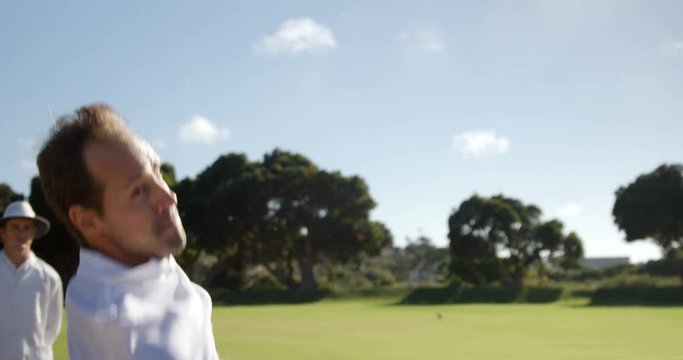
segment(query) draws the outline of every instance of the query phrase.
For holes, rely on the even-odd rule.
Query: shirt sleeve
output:
[[[57,276],[55,283],[48,295],[47,318],[46,324],[45,339],[46,343],[51,346],[54,342],[59,334],[61,327],[63,303],[63,293],[61,279]]]

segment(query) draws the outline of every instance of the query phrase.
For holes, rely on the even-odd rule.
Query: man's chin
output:
[[[171,254],[175,256],[180,254],[181,253],[182,253],[186,246],[186,244],[183,244],[175,248],[171,249]]]
[[[186,237],[185,232],[181,230],[174,233],[167,237],[165,241],[170,256],[171,255],[177,255],[181,253],[185,249],[186,245]]]

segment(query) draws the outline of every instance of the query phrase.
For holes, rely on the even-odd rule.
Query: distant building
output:
[[[618,265],[626,265],[631,263],[629,257],[590,257],[588,258],[582,258],[580,261],[580,265],[584,268],[598,270]]]

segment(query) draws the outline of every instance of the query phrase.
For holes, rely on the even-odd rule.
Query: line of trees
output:
[[[557,219],[543,221],[541,208],[501,194],[489,197],[474,195],[462,202],[448,217],[448,248],[441,250],[432,245],[428,239],[409,244],[405,251],[395,251],[392,235],[384,224],[370,219],[369,213],[376,205],[364,180],[358,176],[345,176],[339,172],[321,169],[303,155],[275,149],[258,161],[251,161],[243,154],[224,154],[195,177],[177,181],[173,165],[162,165],[164,178],[178,195],[180,213],[188,235],[188,249],[178,257],[178,262],[190,270],[208,253],[216,260],[207,279],[212,285],[238,289],[245,287],[246,274],[255,268],[260,269],[282,288],[312,290],[320,286],[321,268],[328,268],[326,280],[335,278],[330,269],[351,264],[367,273],[376,284],[386,284],[396,279],[402,281],[422,272],[438,275],[438,279],[450,279],[476,284],[521,284],[530,270],[545,271],[550,267],[562,270],[576,269],[583,254],[583,243],[575,232],[565,233],[563,224]],[[626,241],[652,239],[662,247],[671,263],[665,264],[664,269],[675,268],[683,277],[683,256],[680,251],[683,235],[683,165],[663,165],[653,172],[641,175],[632,183],[617,190],[613,213],[615,224],[626,234]],[[34,251],[57,268],[66,283],[75,270],[78,262],[78,246],[46,204],[38,177],[32,179],[29,200],[37,212],[52,221],[52,230],[44,239],[34,242]],[[0,184],[0,209],[19,196],[7,184]],[[385,259],[367,262],[383,252]]]

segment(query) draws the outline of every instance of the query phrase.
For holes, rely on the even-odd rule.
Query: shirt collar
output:
[[[16,269],[21,270],[23,270],[34,265],[37,262],[35,254],[31,251],[30,252],[28,258]]]
[[[80,248],[80,261],[78,269],[78,274],[86,278],[94,278],[107,279],[115,281],[139,281],[145,279],[153,279],[171,270],[175,262],[172,256],[161,258],[152,258],[145,263],[134,267],[130,267],[110,258],[99,252],[92,250]]]
[[[28,257],[22,264],[17,267],[15,267],[12,261],[8,257],[4,249],[0,251],[1,254],[2,252],[2,256],[0,256],[0,262],[1,262],[10,269],[15,272],[26,269],[36,263],[36,256],[31,250]]]

